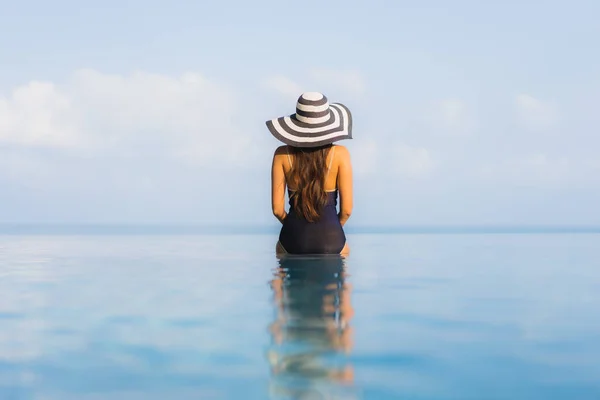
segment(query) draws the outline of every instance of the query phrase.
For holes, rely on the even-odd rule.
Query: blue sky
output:
[[[356,174],[353,225],[444,224],[600,224],[600,166],[599,149],[600,55],[596,50],[600,27],[595,18],[600,12],[600,3],[593,1],[439,1],[301,2],[284,6],[281,1],[166,2],[165,1],[97,1],[95,7],[74,1],[1,1],[0,25],[0,222],[110,223],[275,224],[269,204],[269,170],[272,153],[278,142],[266,131],[264,120],[293,112],[297,95],[308,90],[322,91],[333,101],[345,103],[354,113],[355,139],[344,143],[351,149]]]

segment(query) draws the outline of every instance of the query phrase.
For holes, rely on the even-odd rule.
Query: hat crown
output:
[[[309,124],[319,124],[327,121],[330,117],[329,103],[327,97],[321,93],[317,92],[304,92],[298,99],[296,107],[296,118],[300,121]]]
[[[325,95],[323,93],[317,92],[305,92],[300,95],[300,96],[298,100],[304,100],[314,102],[319,102],[323,99],[327,100]]]

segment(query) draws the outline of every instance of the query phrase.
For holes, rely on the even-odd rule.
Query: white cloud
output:
[[[247,102],[245,94],[197,73],[189,73],[173,76],[140,71],[129,74],[107,74],[90,69],[77,71],[66,81],[27,82],[10,92],[0,93],[0,180],[7,194],[0,219],[112,220],[146,221],[220,221],[222,217],[216,210],[231,209],[235,193],[243,192],[249,207],[264,210],[268,215],[268,169],[273,148],[278,144],[265,128],[263,118],[269,118],[268,104]],[[478,106],[459,98],[438,98],[437,102],[421,102],[413,108],[406,107],[394,132],[375,118],[377,107],[363,107],[354,140],[344,144],[350,147],[356,174],[374,190],[377,178],[427,180],[443,186],[445,177],[450,173],[460,185],[477,187],[480,183],[540,186],[566,188],[570,185],[595,187],[600,175],[600,166],[591,153],[595,139],[591,130],[580,130],[580,137],[556,135],[542,143],[533,136],[526,141],[518,127],[513,135],[504,135],[500,146],[490,145],[494,128],[503,132],[506,127],[475,117]],[[278,100],[291,107],[302,88],[324,90],[335,102],[364,90],[365,83],[359,73],[342,73],[333,80],[334,70],[316,72],[307,72],[300,84],[281,76],[266,81],[269,88],[281,94]],[[527,95],[522,95],[514,100],[522,122],[536,130],[556,122],[555,106]],[[465,134],[477,128],[490,128],[477,140],[445,140],[425,134],[433,125],[448,134]],[[251,220],[260,222],[262,217],[242,210],[228,217],[231,221]],[[510,110],[504,110],[503,119],[510,119]],[[408,104],[408,98],[400,98],[398,104]],[[260,170],[263,178],[249,176]],[[482,175],[474,176],[488,162]],[[405,122],[414,114],[418,120]],[[588,143],[587,147],[577,147],[577,143]],[[216,190],[224,196],[212,196]]]
[[[421,178],[430,174],[433,170],[435,166],[433,158],[428,149],[421,147],[413,147],[402,143],[394,145],[392,154],[393,170],[400,175],[409,178]]]
[[[519,94],[515,99],[515,104],[518,120],[526,128],[532,130],[544,130],[553,126],[558,121],[558,109],[554,104],[540,100],[528,94]]]
[[[75,119],[73,99],[50,82],[43,82],[33,81],[14,90],[10,97],[0,97],[0,143],[22,145],[62,147],[69,147],[81,144],[81,138],[78,134],[76,125],[78,121]]]
[[[77,71],[69,81],[63,84],[48,82],[32,82],[17,88],[8,97],[0,97],[0,143],[25,146],[36,146],[84,150],[92,154],[107,152],[128,156],[148,154],[159,155],[201,164],[219,159],[232,162],[241,156],[238,147],[245,147],[249,144],[248,136],[233,118],[239,110],[237,95],[225,86],[211,81],[196,73],[186,73],[177,77],[149,73],[140,71],[127,75],[111,75],[88,69]]]

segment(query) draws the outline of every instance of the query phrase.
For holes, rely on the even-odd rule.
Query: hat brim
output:
[[[285,144],[296,147],[316,147],[321,146],[345,139],[352,139],[352,116],[350,111],[347,107],[340,103],[332,103],[329,107],[330,118],[326,121],[318,124],[308,124],[297,119],[295,114],[270,120],[265,123],[273,136]]]

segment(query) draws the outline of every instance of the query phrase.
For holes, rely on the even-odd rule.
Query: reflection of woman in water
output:
[[[281,258],[272,283],[277,314],[275,321],[269,326],[274,342],[268,355],[273,377],[273,385],[297,395],[320,387],[319,391],[326,390],[323,385],[335,383],[350,383],[354,380],[352,367],[346,363],[345,355],[349,354],[352,348],[352,330],[349,324],[353,311],[350,302],[350,287],[347,282],[344,261],[340,255],[309,257],[285,256]]]
[[[343,105],[338,103],[329,104],[327,98],[321,93],[309,92],[301,95],[297,101],[295,114],[267,121],[267,126],[272,135],[287,145],[278,148],[274,154],[271,173],[272,203],[273,212],[282,224],[276,251],[280,253],[301,254],[347,254],[349,250],[343,228],[352,211],[352,171],[349,153],[345,147],[339,145],[333,146],[333,142],[352,138],[352,119],[350,111]],[[286,186],[288,190],[289,204],[289,214],[285,210],[285,196]],[[340,212],[336,212],[338,192],[340,201]]]

